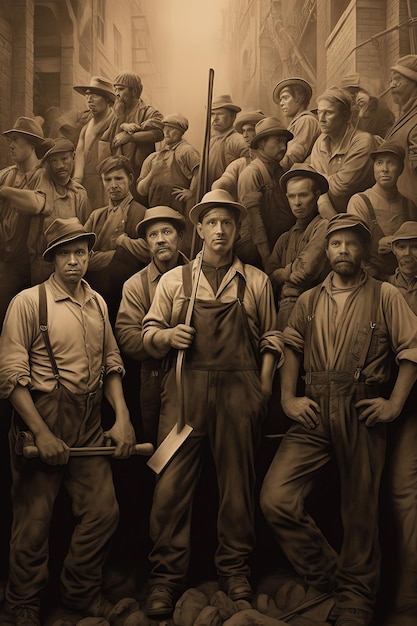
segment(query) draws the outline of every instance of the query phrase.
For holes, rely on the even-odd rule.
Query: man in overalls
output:
[[[63,218],[53,221],[45,233],[47,247],[43,256],[53,263],[55,271],[46,282],[21,292],[12,301],[7,312],[0,341],[0,396],[9,398],[15,410],[9,436],[11,461],[13,518],[10,544],[9,577],[5,595],[11,620],[19,626],[40,626],[41,596],[48,582],[48,537],[54,503],[62,484],[72,499],[72,509],[77,521],[61,574],[61,592],[63,605],[82,615],[107,617],[113,606],[101,595],[102,570],[119,517],[110,464],[105,456],[70,457],[70,447],[103,446],[100,408],[103,391],[115,412],[115,422],[108,434],[116,444],[115,457],[129,457],[136,439],[122,391],[123,363],[109,323],[105,301],[82,279],[88,267],[89,252],[96,239],[95,233],[87,232],[76,218]],[[18,431],[31,431],[40,459],[25,459],[14,451]]]
[[[379,579],[380,559],[378,540],[378,496],[385,455],[385,424],[398,417],[417,376],[417,327],[415,317],[402,296],[393,286],[368,277],[361,267],[362,260],[369,251],[370,233],[367,225],[354,215],[338,214],[329,221],[327,232],[327,253],[332,270],[322,284],[300,295],[284,332],[285,363],[281,373],[281,399],[284,412],[295,422],[287,432],[265,478],[261,493],[261,507],[285,554],[297,573],[307,583],[319,591],[333,593],[335,602],[334,616],[337,626],[366,626],[371,622]],[[315,475],[334,456],[337,462],[340,476],[341,514],[344,534],[340,554],[335,552],[304,507],[305,499],[313,488]],[[389,380],[391,349],[400,367],[391,395],[386,399],[381,395]],[[295,389],[302,360],[305,371],[305,396],[297,397]]]
[[[178,349],[186,350],[183,374],[184,419],[194,429],[157,479],[150,521],[150,531],[153,547],[150,556],[151,568],[151,588],[145,611],[151,616],[171,615],[180,590],[185,586],[190,554],[190,527],[193,497],[198,483],[204,448],[208,444],[214,460],[219,492],[219,506],[217,522],[218,545],[215,560],[220,586],[233,600],[252,598],[248,560],[254,545],[254,453],[271,388],[273,375],[282,358],[280,333],[275,330],[276,313],[269,279],[262,271],[241,262],[233,253],[233,245],[247,211],[224,190],[215,190],[207,193],[189,214],[203,242],[203,249],[192,263],[169,271],[161,277],[152,305],[143,322],[143,344],[148,353],[157,358],[163,358]],[[158,438],[160,443],[175,425],[178,415],[178,399],[174,365],[164,378]],[[199,280],[190,326],[183,324],[193,282]]]

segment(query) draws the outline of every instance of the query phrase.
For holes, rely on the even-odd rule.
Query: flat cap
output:
[[[407,78],[417,83],[417,55],[413,54],[409,54],[402,57],[398,59],[397,63],[389,69],[396,71]]]
[[[147,229],[150,224],[159,221],[168,221],[174,223],[178,230],[184,231],[186,223],[184,216],[179,212],[167,206],[161,205],[147,209],[145,216],[136,226],[136,230],[138,237],[145,238]]]
[[[417,221],[407,221],[402,224],[392,236],[391,241],[392,244],[397,241],[403,240],[416,239],[417,241]]]
[[[118,155],[116,156],[111,156],[107,157],[98,164],[96,168],[98,174],[102,175],[114,169],[124,169],[127,174],[133,174],[132,166],[130,160],[126,156],[122,155]]]
[[[336,231],[350,229],[354,229],[364,236],[370,241],[371,239],[371,233],[369,228],[367,224],[362,220],[356,216],[352,214],[344,213],[338,213],[329,220],[326,232],[326,238]]]
[[[380,154],[389,153],[393,154],[404,163],[405,157],[405,151],[403,147],[390,141],[385,141],[380,144],[376,150],[370,153],[370,156],[374,161]]]
[[[174,114],[170,114],[165,116],[162,120],[162,124],[168,126],[176,128],[184,133],[186,132],[189,126],[188,118],[179,113]]]
[[[46,138],[42,143],[37,146],[35,150],[38,157],[43,161],[51,156],[51,155],[64,152],[75,152],[75,147],[71,140],[63,137],[58,137],[54,139],[50,138]]]

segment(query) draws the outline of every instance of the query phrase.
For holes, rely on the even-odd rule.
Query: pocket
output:
[[[362,354],[369,330],[369,328],[356,324],[354,327],[351,344],[350,352],[352,356],[355,361],[359,361]]]

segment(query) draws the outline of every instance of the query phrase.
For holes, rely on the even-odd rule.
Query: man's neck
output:
[[[84,288],[82,284],[81,279],[75,283],[67,283],[59,280],[55,273],[55,279],[58,285],[69,295],[78,302],[83,302],[84,298]]]
[[[343,275],[333,272],[332,280],[332,284],[335,289],[346,289],[354,287],[359,284],[362,273],[362,268],[356,274],[352,275]]]
[[[231,263],[233,259],[233,253],[234,252],[230,251],[224,254],[218,254],[211,251],[204,249],[203,262],[210,266],[218,268],[226,265]]]
[[[345,127],[337,133],[328,134],[327,136],[328,136],[332,150],[339,145],[343,138],[346,132],[347,127]]]
[[[26,173],[30,171],[39,165],[39,161],[36,156],[34,152],[28,158],[21,162],[17,163],[17,168],[20,173]]]
[[[106,108],[105,110],[93,115],[92,119],[91,120],[93,124],[97,124],[103,121],[109,114],[109,108]]]
[[[383,197],[387,200],[391,200],[395,198],[398,194],[398,190],[396,185],[392,186],[394,187],[386,188],[382,187],[379,183],[375,183],[374,188],[377,192],[377,193]]]
[[[176,254],[168,261],[159,261],[157,262],[153,257],[153,261],[156,267],[157,267],[161,274],[163,274],[172,269],[178,265],[178,254]]]

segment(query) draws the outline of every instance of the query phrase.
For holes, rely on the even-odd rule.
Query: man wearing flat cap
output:
[[[281,336],[275,329],[275,308],[269,279],[262,271],[241,262],[232,252],[241,221],[246,217],[246,209],[223,190],[214,190],[207,193],[188,215],[203,242],[203,249],[191,263],[171,270],[161,277],[150,309],[143,321],[143,347],[150,355],[158,359],[174,356],[177,349],[185,350],[183,377],[184,413],[185,423],[194,428],[164,470],[157,478],[150,520],[150,531],[153,547],[150,554],[151,570],[150,579],[151,589],[144,609],[150,617],[172,615],[176,599],[185,586],[190,555],[190,532],[192,504],[206,445],[213,456],[219,490],[219,505],[217,523],[218,546],[215,559],[221,589],[233,600],[252,599],[252,590],[249,581],[249,558],[254,546],[253,507],[254,471],[254,455],[276,367],[281,361]],[[158,442],[162,442],[177,422],[178,411],[175,362],[164,377],[158,436]],[[190,325],[185,324],[185,312],[193,283],[197,288]]]
[[[108,154],[102,155],[102,146],[107,144],[100,141],[103,133],[108,128],[113,117],[112,108],[115,100],[115,96],[112,85],[109,81],[99,76],[92,76],[89,85],[74,86],[75,91],[85,96],[88,109],[92,112],[92,118],[81,130],[75,153],[75,163],[73,179],[84,186],[87,192],[92,209],[102,207],[107,201],[100,176],[97,171],[97,166]]]
[[[43,141],[43,133],[41,127],[34,119],[26,117],[19,117],[12,128],[3,132],[8,142],[10,157],[13,164],[0,171],[0,327],[2,323],[7,307],[12,297],[22,289],[30,285],[30,272],[27,239],[30,223],[30,215],[14,207],[15,190],[34,189],[39,167],[39,161],[35,152],[35,147]],[[37,198],[41,204],[43,198]]]
[[[164,143],[160,150],[149,155],[144,161],[137,183],[137,190],[140,196],[147,197],[149,207],[162,206],[168,206],[178,211],[187,218],[189,210],[195,204],[200,160],[200,154],[183,136],[188,128],[188,120],[180,113],[165,116],[162,121],[164,136]],[[190,253],[192,234],[192,228],[190,222],[186,219],[186,235],[181,242],[181,249],[186,255]]]
[[[404,148],[390,141],[385,141],[370,155],[374,165],[374,177],[376,182],[371,188],[352,196],[348,203],[347,212],[358,216],[366,222],[371,232],[372,240],[370,255],[367,265],[368,273],[377,278],[384,280],[394,273],[396,261],[389,244],[385,246],[385,254],[379,254],[379,245],[381,238],[385,241],[390,236],[407,220],[417,220],[417,208],[413,201],[399,193],[397,183],[404,168],[405,153]]]
[[[77,614],[80,620],[84,616],[108,617],[113,607],[101,593],[103,567],[119,517],[110,464],[105,456],[70,457],[70,447],[95,447],[105,445],[101,422],[101,402],[103,393],[115,411],[115,422],[107,434],[115,443],[114,457],[125,458],[132,454],[135,436],[122,390],[123,363],[109,322],[105,301],[83,278],[87,269],[90,251],[96,240],[95,234],[86,230],[76,218],[58,218],[51,223],[45,233],[46,244],[43,256],[54,266],[54,272],[46,282],[21,292],[12,301],[7,312],[0,341],[0,394],[12,403],[14,410],[9,436],[12,479],[13,518],[10,543],[9,578],[5,594],[8,620],[18,625],[40,626],[41,597],[48,583],[48,540],[53,506],[61,486],[65,487],[71,499],[76,524],[61,574],[61,596],[63,605]],[[16,453],[15,444],[20,431],[24,431],[38,449],[39,459],[28,459]]]
[[[163,115],[155,108],[145,103],[141,96],[143,88],[141,78],[135,73],[131,71],[123,71],[113,80],[113,86],[116,98],[113,108],[114,116],[107,131],[102,135],[102,140],[109,142],[112,155],[124,155],[130,160],[134,175],[134,182],[131,189],[133,196],[138,196],[134,185],[140,173],[144,159],[155,150],[155,144],[163,139],[162,122]]]
[[[280,163],[285,153],[288,142],[293,136],[276,117],[266,117],[255,125],[255,135],[251,143],[251,148],[257,149],[257,157],[244,169],[239,178],[238,185],[238,193],[239,201],[248,209],[248,219],[243,223],[239,238],[236,244],[236,253],[242,261],[252,264],[261,269],[266,267],[272,250],[279,236],[291,228],[296,221],[290,209],[286,196],[279,184],[280,177],[284,173]]]
[[[417,205],[417,54],[411,54],[400,58],[395,65],[391,67],[390,91],[393,101],[399,106],[400,112],[393,125],[388,131],[385,137],[387,141],[393,142],[403,147],[405,151],[404,169],[398,181],[398,190],[404,195],[411,198]]]
[[[335,87],[328,89],[317,98],[318,110],[318,119],[321,130],[321,134],[313,146],[310,158],[310,162],[313,167],[327,178],[329,185],[329,192],[321,196],[319,200],[319,210],[323,217],[329,218],[337,212],[345,212],[350,198],[354,193],[361,192],[368,188],[374,183],[373,172],[373,164],[369,154],[377,148],[377,143],[375,137],[369,133],[355,129],[350,122],[351,112],[351,96],[346,90]]]
[[[335,604],[332,614],[336,626],[368,626],[372,619],[379,580],[380,552],[378,540],[379,490],[385,455],[385,425],[398,417],[417,377],[417,328],[415,316],[397,289],[388,283],[375,280],[362,270],[361,263],[370,245],[370,232],[366,224],[354,215],[340,213],[330,220],[326,230],[327,254],[332,270],[323,283],[300,295],[284,331],[285,361],[281,371],[281,402],[285,413],[294,422],[285,435],[265,478],[261,493],[261,507],[282,549],[299,576],[316,590],[333,594]],[[343,537],[339,554],[334,550],[305,508],[305,500],[314,487],[316,474],[334,456],[339,470]],[[399,366],[397,378],[391,392],[388,384],[393,353]],[[305,396],[297,396],[297,383],[301,364],[305,371]]]
[[[290,122],[287,128],[293,135],[293,139],[288,142],[287,150],[281,162],[281,166],[284,172],[288,170],[295,163],[301,163],[305,161],[310,154],[315,141],[320,134],[320,127],[317,118],[312,112],[307,109],[312,95],[312,87],[306,80],[298,77],[291,77],[280,81],[273,90],[273,99],[275,103],[279,105],[284,116],[288,118]]]
[[[114,324],[120,302],[123,284],[127,279],[149,262],[149,252],[147,246],[143,240],[138,240],[136,229],[137,224],[144,218],[147,208],[135,200],[130,191],[133,179],[133,170],[127,156],[109,156],[98,165],[98,172],[102,180],[102,184],[108,201],[107,205],[93,211],[85,224],[86,229],[96,234],[97,238],[96,244],[90,260],[87,275],[87,279],[91,284],[105,299],[108,307],[110,323]]]
[[[213,99],[211,109],[211,129],[212,131],[210,139],[208,174],[208,186],[211,188],[212,183],[222,175],[229,163],[238,158],[245,156],[249,156],[249,148],[242,135],[234,129],[234,124],[237,113],[241,111],[241,107],[233,103],[231,96],[227,94],[219,96]]]

